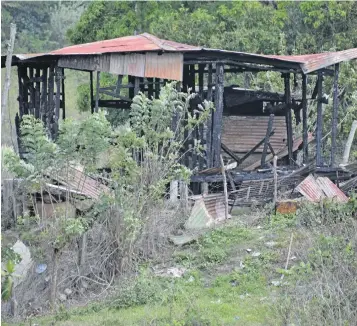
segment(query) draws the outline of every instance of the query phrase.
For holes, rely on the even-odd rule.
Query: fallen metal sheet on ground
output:
[[[334,199],[339,202],[344,203],[348,202],[348,198],[331,180],[326,177],[318,177],[316,181],[322,190],[328,198]]]
[[[318,202],[325,198],[333,199],[339,202],[344,203],[348,202],[348,197],[330,180],[326,177],[319,177],[316,179],[311,175],[307,176],[295,189],[302,194],[307,199],[312,202]]]
[[[170,239],[175,245],[183,245],[191,242],[197,239],[201,235],[209,228],[225,220],[225,216],[224,195],[219,193],[220,194],[214,194],[202,195],[190,197],[191,200],[194,200],[194,205],[192,209],[189,217],[184,226],[185,228],[185,233],[181,234],[182,235],[171,236]]]
[[[98,199],[102,193],[110,193],[110,189],[101,183],[90,177],[78,169],[73,167],[68,167],[68,169],[64,171],[53,173],[46,173],[51,178],[57,181],[67,188],[81,193],[93,199]]]
[[[295,189],[299,192],[306,198],[310,201],[314,202],[318,202],[322,199],[326,197],[323,192],[320,188],[315,179],[312,175],[310,175],[304,179]]]

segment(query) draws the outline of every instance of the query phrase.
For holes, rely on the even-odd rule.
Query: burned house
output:
[[[43,120],[53,139],[57,136],[59,120],[66,118],[65,80],[66,70],[71,69],[88,72],[88,82],[90,86],[91,111],[96,112],[102,107],[113,110],[130,108],[133,97],[140,92],[157,97],[163,84],[172,80],[180,82],[181,90],[193,89],[204,99],[214,102],[215,108],[206,124],[197,128],[185,145],[189,148],[196,137],[202,142],[205,149],[203,155],[190,151],[183,163],[195,171],[192,177],[193,184],[222,181],[222,176],[219,172],[221,153],[229,161],[237,162],[236,168],[230,172],[230,179],[238,188],[247,183],[257,182],[260,196],[264,196],[261,180],[270,180],[269,165],[274,155],[278,156],[280,169],[293,174],[299,166],[297,152],[302,153],[302,163],[323,173],[338,174],[339,168],[336,159],[336,144],[338,120],[338,87],[339,63],[357,58],[357,48],[343,51],[291,56],[254,54],[199,47],[160,39],[152,35],[145,33],[138,35],[66,47],[47,53],[32,55],[13,55],[12,64],[18,66],[19,112],[16,118],[17,130],[23,114],[32,114]],[[280,74],[284,87],[279,93],[249,88],[249,85],[229,85],[226,77],[239,76],[270,71]],[[324,96],[324,78],[333,78],[333,106],[331,132],[331,148],[330,159],[326,162],[322,153],[323,129],[323,107],[326,103]],[[308,131],[309,100],[317,101],[316,129],[313,134]],[[100,85],[100,75],[104,72],[117,76],[115,85],[104,87]],[[316,144],[316,157],[309,157],[309,145],[313,140]],[[294,123],[302,125],[302,134],[293,135]],[[314,79],[313,94],[308,96],[307,87]],[[293,91],[298,83],[303,91],[299,95]],[[2,67],[6,61],[2,56]],[[97,78],[94,84],[94,73]]]

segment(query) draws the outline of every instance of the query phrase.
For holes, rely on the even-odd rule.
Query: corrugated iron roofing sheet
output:
[[[322,190],[320,188],[315,179],[312,175],[310,175],[304,179],[296,188],[297,192],[298,191],[311,202],[318,202],[322,199],[326,197]]]
[[[109,53],[131,53],[154,52],[177,52],[182,53],[197,52],[215,54],[225,54],[234,60],[246,62],[253,62],[259,59],[267,59],[263,63],[273,66],[278,63],[281,67],[284,63],[289,64],[294,63],[301,68],[304,73],[308,73],[333,65],[333,64],[353,59],[357,59],[357,48],[336,52],[330,52],[314,54],[289,56],[279,55],[266,55],[224,50],[199,47],[167,40],[160,39],[153,35],[146,33],[138,35],[129,36],[108,40],[94,42],[66,47],[48,53],[36,54],[15,55],[14,58],[22,61],[31,58],[52,55],[58,56],[69,55],[97,55]],[[2,66],[4,66],[6,56],[2,56]]]

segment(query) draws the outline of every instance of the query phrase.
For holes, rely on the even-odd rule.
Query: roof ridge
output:
[[[140,34],[140,35],[151,41],[159,47],[165,50],[169,51],[176,50],[175,48],[166,44],[165,45],[166,40],[163,40],[159,38],[154,35],[147,33]]]

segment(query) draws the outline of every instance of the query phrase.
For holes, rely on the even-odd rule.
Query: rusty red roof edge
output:
[[[112,39],[70,46],[66,47],[46,53],[32,54],[22,54],[14,55],[14,58],[21,61],[46,56],[83,55],[99,55],[109,53],[130,53],[153,52],[172,52],[189,53],[202,51],[212,53],[225,53],[234,56],[242,56],[254,58],[260,58],[268,60],[267,64],[274,66],[274,62],[287,63],[294,63],[300,66],[301,70],[306,74],[335,64],[341,62],[357,59],[357,48],[350,49],[336,52],[329,52],[300,55],[270,55],[256,54],[234,51],[207,48],[180,43],[173,41],[161,39],[153,35],[146,33],[133,36],[128,36]],[[2,56],[2,64],[5,56]]]

